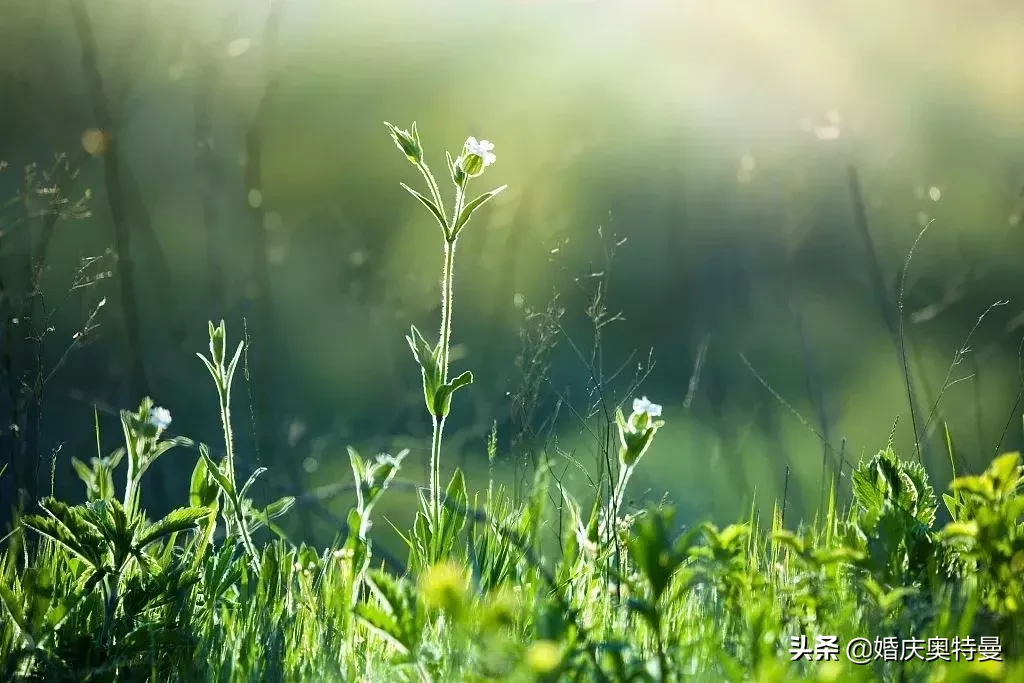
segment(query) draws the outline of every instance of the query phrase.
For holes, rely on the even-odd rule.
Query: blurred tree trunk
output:
[[[106,195],[114,231],[121,304],[128,341],[128,359],[130,370],[130,384],[133,400],[149,394],[149,386],[143,362],[140,311],[135,285],[135,267],[132,250],[132,232],[128,220],[122,177],[118,138],[104,93],[104,85],[98,62],[97,48],[90,20],[82,0],[68,0],[81,46],[83,71],[93,102],[93,115],[97,128],[103,136],[102,149]]]
[[[287,457],[284,462],[278,462],[279,435],[281,419],[279,406],[268,398],[277,392],[279,380],[276,364],[278,341],[274,323],[273,294],[269,270],[267,231],[265,225],[265,200],[263,182],[263,138],[268,110],[280,85],[282,74],[274,71],[282,3],[276,2],[271,5],[264,27],[263,40],[263,63],[265,90],[245,135],[244,189],[248,215],[250,255],[252,278],[252,297],[255,303],[259,337],[252,358],[252,376],[249,383],[254,413],[254,425],[258,459],[269,463],[274,462],[286,468],[294,494],[298,496],[303,484],[299,463],[292,457]],[[300,510],[302,528],[308,530],[312,522],[307,509]]]

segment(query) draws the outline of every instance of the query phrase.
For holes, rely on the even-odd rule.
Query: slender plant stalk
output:
[[[454,224],[461,212],[465,194],[465,186],[458,188],[453,217],[450,221],[444,245],[444,261],[442,273],[442,310],[440,334],[440,366],[442,383],[448,382],[448,372],[452,323],[452,311],[454,300],[454,263],[457,238],[454,235]],[[445,417],[435,415],[432,420],[433,426],[430,470],[431,509],[435,520],[440,518],[440,453],[445,421]],[[434,193],[436,183],[432,181],[431,189]],[[429,177],[429,173],[424,174]]]
[[[216,380],[225,449],[226,472],[224,473],[229,483],[227,506],[231,507],[244,549],[249,556],[254,570],[259,571],[259,556],[250,535],[238,489],[235,470],[235,459],[233,433],[231,425],[230,392],[235,365],[233,360],[229,368],[225,369],[222,358],[214,354],[212,359],[215,364],[210,366]],[[237,361],[238,351],[234,357]],[[223,335],[223,326],[220,331]]]
[[[487,166],[494,162],[493,145],[486,140],[478,141],[473,137],[468,138],[457,160],[447,153],[448,171],[455,187],[453,213],[448,217],[437,181],[423,159],[423,150],[415,122],[408,132],[385,121],[395,143],[406,158],[415,165],[426,183],[430,198],[402,183],[402,187],[416,198],[431,214],[442,230],[444,259],[441,276],[442,304],[439,338],[436,346],[430,345],[413,325],[408,341],[421,368],[426,406],[432,417],[432,429],[429,484],[430,489],[429,514],[435,531],[440,530],[440,453],[446,416],[449,412],[452,392],[473,382],[471,372],[464,372],[449,383],[448,376],[450,357],[456,241],[474,211],[506,188],[501,186],[466,203],[466,191],[470,179],[480,175]]]

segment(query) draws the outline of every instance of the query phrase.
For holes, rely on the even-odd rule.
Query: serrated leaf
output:
[[[994,491],[991,479],[981,476],[961,476],[953,481],[951,487],[954,491],[970,493],[978,496],[987,501],[991,501],[994,496]]]
[[[187,507],[174,510],[160,520],[143,530],[135,544],[137,548],[142,549],[154,542],[171,534],[195,528],[200,520],[207,518],[212,511],[207,507]]]
[[[382,637],[403,654],[408,655],[410,650],[403,642],[401,630],[394,616],[386,612],[378,606],[366,602],[362,602],[355,605],[354,612],[357,618],[373,631]]]
[[[62,524],[53,518],[34,515],[26,515],[22,520],[22,525],[50,539],[84,561],[91,566],[97,568],[101,565],[98,554],[98,550],[84,545]]]
[[[940,533],[941,537],[948,540],[973,540],[977,537],[979,529],[977,522],[972,520],[964,522],[953,522],[945,526]]]

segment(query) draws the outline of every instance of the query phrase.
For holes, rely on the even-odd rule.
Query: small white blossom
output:
[[[376,456],[376,463],[381,466],[387,466],[400,467],[400,460],[394,456],[387,453],[381,453]]]
[[[646,413],[650,418],[659,417],[662,415],[662,407],[660,404],[652,403],[646,396],[633,400],[633,414],[639,414]]]
[[[478,140],[472,136],[467,139],[465,146],[467,151],[472,154],[479,156],[483,159],[486,166],[494,162],[496,158],[492,151],[494,148],[494,144],[486,140]]]
[[[150,424],[154,426],[159,430],[165,430],[170,424],[172,420],[170,412],[166,408],[160,407],[155,407],[150,411],[149,420]]]
[[[471,136],[467,140],[464,146],[464,153],[459,159],[460,167],[468,173],[470,169],[465,168],[464,164],[467,157],[478,157],[482,165],[480,171],[496,161],[496,157],[492,150],[494,149],[494,144],[486,140],[479,140]]]

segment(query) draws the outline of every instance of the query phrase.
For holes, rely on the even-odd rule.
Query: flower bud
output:
[[[474,137],[469,137],[466,142],[462,153],[456,163],[456,169],[465,173],[469,177],[476,177],[482,174],[485,168],[496,161],[496,157],[492,151],[494,147],[493,143],[486,140],[478,140]]]
[[[212,322],[209,322],[209,332],[211,359],[215,367],[219,367],[223,366],[225,355],[225,327],[223,319],[219,325],[215,327]]]
[[[623,466],[630,468],[641,458],[651,444],[655,433],[665,422],[653,419],[660,416],[662,412],[662,406],[650,402],[648,398],[644,397],[633,401],[633,413],[626,419],[620,409],[616,414],[616,421],[619,433],[620,444],[619,459]]]
[[[464,154],[459,161],[459,169],[469,177],[478,177],[482,172],[484,167],[483,158],[475,154]]]
[[[397,147],[403,152],[411,163],[418,164],[422,162],[423,158],[423,151],[416,128],[415,121],[412,125],[411,131],[406,131],[395,126],[389,123],[385,122]]]

